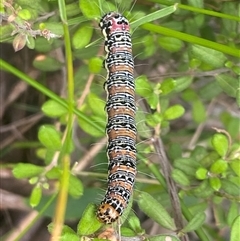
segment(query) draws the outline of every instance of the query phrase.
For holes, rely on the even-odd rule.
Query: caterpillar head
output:
[[[100,221],[106,224],[110,224],[114,222],[118,219],[120,215],[119,213],[114,207],[107,203],[104,203],[100,205],[97,212],[97,216],[99,220]]]
[[[127,19],[123,16],[120,14],[116,12],[110,12],[106,14],[101,18],[99,25],[101,29],[104,36],[106,37],[110,35],[115,32],[122,31],[129,31],[129,23]]]

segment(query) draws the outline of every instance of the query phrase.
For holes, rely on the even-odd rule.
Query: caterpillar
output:
[[[134,71],[134,63],[132,55],[132,47],[129,23],[127,19],[117,12],[109,12],[102,17],[99,24],[103,35],[105,39],[105,50],[107,54],[104,62],[104,66],[107,71],[107,77],[104,85],[107,95],[106,107],[107,117],[106,133],[108,138],[107,151],[107,155],[109,160],[108,169],[108,187],[103,200],[98,208],[97,215],[98,219],[105,224],[109,224],[115,222],[122,214],[128,203],[132,193],[137,171],[136,166],[136,132],[137,132],[135,120],[136,105],[135,104],[135,86],[133,73]]]

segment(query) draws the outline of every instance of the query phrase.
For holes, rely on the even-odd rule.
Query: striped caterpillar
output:
[[[109,224],[115,222],[121,216],[129,201],[135,181],[136,171],[136,133],[135,114],[136,110],[135,101],[135,86],[133,74],[134,70],[134,63],[132,55],[132,50],[131,37],[129,31],[129,23],[127,19],[120,14],[115,12],[111,12],[104,15],[101,19],[99,24],[102,32],[105,38],[105,50],[107,53],[104,63],[107,73],[107,79],[104,85],[107,95],[106,111],[108,116],[107,121],[106,132],[108,137],[107,154],[109,160],[108,171],[108,187],[105,196],[98,209],[97,216],[100,221]]]

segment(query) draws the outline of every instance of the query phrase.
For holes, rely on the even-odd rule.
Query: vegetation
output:
[[[47,227],[52,240],[77,240],[87,237],[98,240],[104,237],[115,241],[114,230],[118,231],[117,223],[113,228],[104,226],[96,218],[96,206],[100,201],[106,187],[107,169],[107,157],[104,149],[106,144],[105,129],[106,124],[104,83],[106,72],[102,67],[104,57],[103,38],[97,24],[103,14],[112,10],[119,11],[130,20],[136,69],[137,120],[138,138],[138,174],[133,197],[121,220],[121,235],[123,240],[160,240],[238,241],[240,236],[240,217],[239,212],[240,190],[240,122],[239,114],[240,100],[240,31],[239,26],[240,4],[236,1],[218,1],[188,0],[180,2],[169,0],[153,0],[139,1],[115,0],[111,1],[99,0],[64,1],[18,0],[0,0],[0,12],[2,21],[1,30],[1,118],[1,168],[3,174],[10,170],[13,175],[1,188],[11,192],[14,198],[19,194],[26,197],[31,208],[27,207],[28,213],[37,210],[24,225],[21,230],[9,228],[9,222],[1,220],[1,231],[4,240],[21,240],[37,221],[43,217],[53,220]],[[12,206],[3,202],[5,210],[22,209],[17,205]],[[30,191],[19,190],[19,185],[26,185]]]

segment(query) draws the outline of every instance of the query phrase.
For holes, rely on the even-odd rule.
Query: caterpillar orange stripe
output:
[[[99,220],[107,224],[115,222],[122,214],[127,205],[132,194],[135,181],[135,177],[137,172],[136,165],[136,131],[135,114],[136,110],[135,101],[135,86],[133,73],[134,71],[134,63],[132,55],[132,46],[128,20],[120,14],[115,12],[110,12],[102,17],[99,24],[105,39],[105,50],[107,54],[104,64],[107,71],[107,79],[104,85],[107,95],[106,111],[108,116],[107,121],[106,131],[108,138],[107,153],[109,161],[108,170],[108,187],[105,196],[98,209],[97,216]]]

